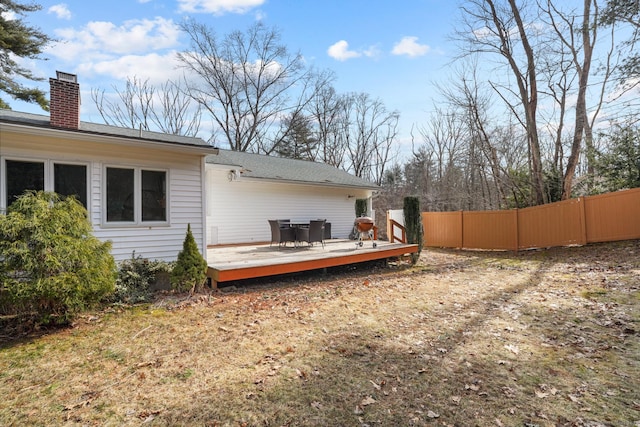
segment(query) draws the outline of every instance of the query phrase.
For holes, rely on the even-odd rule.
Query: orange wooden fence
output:
[[[640,239],[640,188],[593,196],[590,196],[522,209],[498,211],[423,212],[424,247],[446,247],[472,249],[490,249],[513,250],[558,246],[581,245],[589,243],[633,239]]]

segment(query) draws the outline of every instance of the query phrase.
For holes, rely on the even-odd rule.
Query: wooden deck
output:
[[[380,241],[376,241],[377,247],[373,247],[373,241],[364,241],[362,247],[356,246],[356,241],[343,239],[326,240],[324,248],[319,244],[309,247],[305,245],[297,248],[290,245],[286,247],[271,246],[267,244],[248,246],[219,246],[209,247],[207,251],[208,271],[208,276],[211,280],[213,287],[217,287],[218,283],[230,281],[305,271],[396,257],[417,252],[417,245],[413,245]]]

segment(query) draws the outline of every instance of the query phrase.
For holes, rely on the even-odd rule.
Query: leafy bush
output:
[[[124,261],[119,264],[118,275],[115,286],[115,292],[113,296],[113,301],[128,304],[132,304],[148,302],[152,296],[151,284],[157,280],[157,273],[171,272],[171,264],[163,261],[145,259],[140,256],[136,256],[134,252],[129,260]]]
[[[55,193],[43,192],[28,192],[21,196],[8,208],[6,216],[0,215],[0,268],[0,293],[5,301],[9,301],[14,314],[36,313],[39,323],[67,323],[80,311],[95,304],[114,291],[116,269],[115,262],[110,252],[111,246],[110,242],[101,242],[91,234],[91,227],[85,208],[72,197],[62,198]]]
[[[172,286],[175,290],[192,292],[201,290],[206,278],[206,274],[208,266],[206,261],[201,254],[193,236],[189,224],[184,242],[182,251],[178,255],[177,260],[171,273],[171,282]]]
[[[403,208],[404,220],[408,244],[418,244],[418,252],[411,255],[411,259],[414,264],[418,261],[423,244],[423,232],[421,216],[419,198],[412,196],[404,198],[404,204]]]

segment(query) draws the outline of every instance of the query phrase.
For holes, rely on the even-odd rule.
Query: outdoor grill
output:
[[[358,240],[356,243],[356,247],[363,247],[363,239],[368,237],[373,243],[373,247],[376,248],[377,244],[374,239],[374,220],[370,217],[363,216],[357,218],[354,222],[354,228],[358,236]]]

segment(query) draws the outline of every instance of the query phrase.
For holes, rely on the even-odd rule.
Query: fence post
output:
[[[519,249],[519,209],[515,207],[515,252],[518,253]]]
[[[587,245],[587,231],[586,216],[585,197],[578,198],[580,216],[581,234],[581,240],[580,245]]]
[[[459,248],[463,250],[464,244],[464,212],[465,211],[461,210],[459,211],[460,215],[460,229]]]

